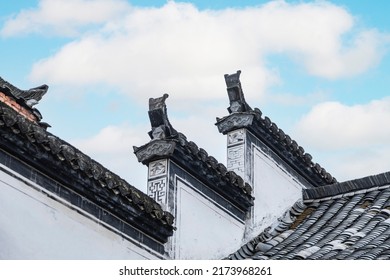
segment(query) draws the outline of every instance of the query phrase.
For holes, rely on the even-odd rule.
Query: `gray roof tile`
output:
[[[254,239],[255,250],[252,255],[247,254],[247,258],[258,259],[373,259],[390,259],[390,179],[389,172],[352,181],[320,187],[320,192],[315,189],[304,190],[304,207],[297,212],[293,206],[277,223],[282,223],[283,232],[270,231],[271,235],[267,240]],[[227,258],[234,259],[234,253]],[[271,227],[278,228],[278,224]]]
[[[229,115],[222,118],[217,118],[217,126],[219,131],[224,134],[239,128],[246,128],[254,134],[259,139],[263,142],[315,187],[337,182],[335,178],[317,163],[312,162],[312,156],[306,152],[301,146],[274,123],[257,108],[252,109],[245,100],[244,93],[241,85],[240,78],[241,71],[229,75],[226,73],[225,78],[230,105],[228,109]]]
[[[107,187],[111,192],[107,199],[113,201],[121,198],[126,205],[134,208],[151,220],[154,220],[163,227],[167,227],[171,232],[173,228],[173,216],[168,212],[164,211],[158,203],[118,176],[65,141],[53,135],[40,125],[29,120],[22,116],[14,110],[4,103],[0,102],[0,128],[2,132],[1,137],[1,148],[4,148],[17,150],[19,154],[27,154],[27,152],[21,149],[33,148],[35,152],[31,157],[32,165],[41,163],[33,157],[45,157],[50,161],[50,165],[45,165],[45,171],[58,163],[65,169],[66,166],[70,166],[69,173],[76,172],[80,173],[80,178],[91,179],[95,182],[98,187],[96,190],[91,187],[87,191],[94,192],[101,192]],[[5,143],[11,143],[9,147]],[[130,218],[129,214],[124,218]]]

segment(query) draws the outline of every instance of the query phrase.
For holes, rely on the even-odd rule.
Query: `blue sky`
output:
[[[1,77],[19,87],[24,89],[47,83],[50,90],[37,107],[51,127],[51,132],[79,148],[142,190],[146,189],[146,168],[137,162],[132,150],[133,145],[139,146],[149,141],[147,133],[150,129],[147,113],[149,97],[157,97],[168,91],[170,95],[167,101],[169,117],[173,126],[225,164],[225,136],[219,134],[214,124],[216,118],[227,115],[228,102],[223,75],[242,69],[241,79],[247,102],[253,107],[259,108],[312,155],[314,161],[319,163],[339,180],[347,180],[390,170],[390,131],[386,126],[390,121],[390,57],[389,52],[390,36],[389,1],[306,1],[136,1],[114,0],[38,0],[34,1],[3,1],[0,5],[0,33]]]

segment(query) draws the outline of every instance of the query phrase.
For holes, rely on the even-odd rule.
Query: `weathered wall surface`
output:
[[[177,218],[177,232],[175,238],[175,254],[177,259],[220,259],[226,257],[241,241],[244,228],[244,223],[240,221],[214,201],[206,197],[201,193],[192,187],[190,183],[180,179],[176,179],[176,186],[178,191],[177,204],[178,213]]]
[[[268,147],[254,135],[245,129],[239,129],[227,133],[227,169],[234,171],[253,187],[254,205],[251,212],[251,218],[246,221],[246,229],[242,243],[246,242],[264,229],[269,226],[289,208],[296,201],[302,196],[302,190],[307,182],[301,177]]]
[[[245,224],[242,218],[243,213],[229,202],[193,176],[170,160],[164,160],[153,161],[149,165],[149,172],[148,195],[152,197],[161,204],[164,209],[170,212],[175,218],[175,224],[176,230],[166,245],[166,249],[171,259],[220,259],[225,257],[233,251],[241,242],[245,228]]]
[[[255,232],[261,232],[265,227],[269,226],[300,198],[301,198],[303,185],[290,173],[270,156],[263,151],[259,147],[253,146],[253,180],[255,201],[255,205],[253,211],[253,221],[252,230]]]

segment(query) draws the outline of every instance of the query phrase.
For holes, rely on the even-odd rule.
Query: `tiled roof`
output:
[[[208,155],[204,149],[200,148],[192,141],[187,141],[186,137],[183,134],[179,133],[178,138],[179,147],[177,148],[173,158],[175,158],[177,162],[182,162],[182,164],[195,171],[200,181],[204,181],[208,186],[215,186],[214,190],[218,193],[222,194],[225,197],[234,198],[233,204],[245,205],[245,209],[249,209],[253,204],[252,187],[233,171],[228,171],[225,165],[219,162],[212,156]]]
[[[179,161],[185,162],[187,166],[199,173],[201,173],[201,177],[209,182],[212,181],[230,182],[230,184],[250,197],[252,190],[251,186],[247,183],[238,175],[233,171],[228,171],[225,165],[217,161],[214,157],[209,155],[203,148],[199,148],[194,142],[188,141],[186,136],[178,131],[177,134],[163,140],[154,140],[140,147],[134,147],[134,151],[140,161],[146,164],[151,161],[166,157],[167,156],[171,156]],[[158,149],[158,146],[168,143],[168,142],[172,144],[172,149],[165,149],[164,152],[158,153],[157,150],[162,151],[162,148]],[[149,153],[145,158],[143,152],[141,151],[148,150],[149,147]]]
[[[253,205],[252,187],[233,171],[228,171],[225,165],[220,163],[203,149],[198,147],[194,142],[188,141],[185,135],[175,130],[169,122],[167,112],[165,101],[169,96],[165,93],[164,96],[156,99],[150,98],[150,106],[149,115],[152,127],[152,131],[148,133],[152,138],[150,142],[140,147],[134,147],[134,151],[139,161],[145,164],[157,159],[170,157],[178,164],[186,170],[192,170],[191,174],[227,199],[233,199],[233,203],[237,204],[247,210]]]
[[[44,84],[40,86],[26,90],[22,90],[18,88],[6,81],[0,76],[0,97],[1,101],[6,103],[14,109],[28,118],[33,121],[37,121],[42,126],[49,126],[45,123],[41,123],[42,116],[38,110],[34,107],[42,98],[48,90],[48,86]]]
[[[298,202],[273,225],[265,230],[253,240],[243,246],[236,252],[230,255],[227,259],[314,259],[390,259],[390,172],[351,181],[321,187],[321,189],[314,189],[304,190],[304,200]]]
[[[257,108],[253,109],[246,103],[240,81],[239,77],[241,72],[237,70],[237,74],[225,75],[225,79],[230,102],[230,106],[228,109],[230,115],[222,118],[217,118],[217,126],[220,132],[224,134],[239,128],[246,128],[262,141],[278,155],[283,159],[300,174],[306,178],[314,187],[331,184],[338,181],[333,176],[317,163],[312,162],[312,156],[304,150],[301,146],[274,123]]]
[[[215,173],[219,180],[224,181],[230,182],[231,185],[249,196],[251,195],[252,191],[252,187],[247,183],[238,175],[233,171],[228,171],[225,165],[217,161],[214,157],[209,155],[203,148],[199,148],[194,142],[188,141],[185,135],[181,133],[178,133],[178,141],[180,145],[184,148],[187,154],[191,155],[192,162],[193,164],[194,160],[202,162],[206,166],[213,171],[209,174],[202,174],[205,176],[212,176],[212,173]],[[195,164],[194,168],[198,168],[199,164]]]
[[[140,219],[144,219],[153,220],[168,232],[172,233],[173,217],[170,213],[163,211],[160,205],[151,198],[134,187],[118,176],[65,141],[48,132],[45,128],[38,124],[27,119],[6,104],[0,102],[0,148],[3,149],[16,157],[21,157],[32,166],[44,173],[51,172],[51,176],[57,176],[59,181],[65,175],[69,175],[75,181],[65,182],[69,188],[76,188],[76,181],[78,180],[87,186],[82,189],[75,189],[76,192],[83,192],[100,206],[105,201],[111,201],[115,204],[110,206],[110,211],[117,212],[122,211],[123,219],[131,223],[136,223]],[[142,226],[144,221],[137,226]]]

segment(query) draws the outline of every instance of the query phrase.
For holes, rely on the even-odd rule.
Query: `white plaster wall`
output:
[[[43,189],[31,182],[21,180],[15,173],[0,165],[0,259],[138,259],[157,259],[156,255],[150,253],[146,250],[137,246],[137,242],[132,243],[105,227],[92,216],[84,216],[67,206],[67,202],[62,200],[57,201],[47,196]],[[79,208],[78,211],[84,212]]]
[[[302,195],[302,191],[303,185],[274,160],[268,155],[258,148],[254,146],[253,149],[253,174],[255,205],[252,214],[252,225],[249,231],[253,231],[254,234],[257,234],[265,228],[269,226],[297,201]]]
[[[215,203],[209,200],[180,180],[176,180],[178,193],[177,200],[177,217],[176,224],[177,230],[174,237],[176,259],[220,259],[225,257],[235,250],[242,240],[244,229],[244,224],[215,205]]]

